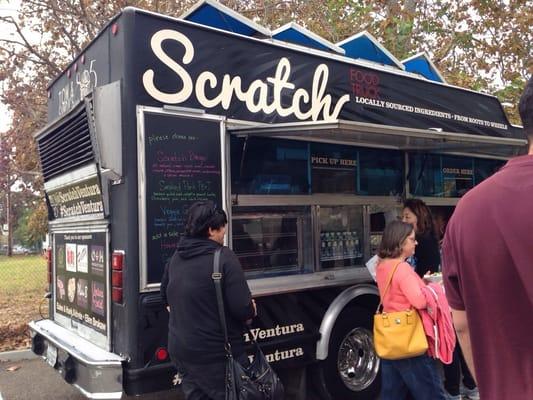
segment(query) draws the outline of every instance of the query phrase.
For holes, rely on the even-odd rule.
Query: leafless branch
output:
[[[18,41],[9,39],[1,38],[0,37],[0,42],[2,42],[17,45],[25,48],[26,47],[25,43]]]
[[[39,53],[29,42],[26,37],[23,33],[18,23],[11,17],[0,17],[0,20],[13,25],[17,31],[18,34],[24,43],[24,47],[34,55],[38,58],[53,71],[58,74],[61,72],[59,68]]]

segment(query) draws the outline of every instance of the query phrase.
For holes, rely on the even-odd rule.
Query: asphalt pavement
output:
[[[87,400],[75,387],[66,383],[56,370],[49,367],[44,360],[29,351],[0,352],[0,400]],[[141,396],[123,396],[122,400],[185,400],[180,390],[176,390],[153,393]],[[296,392],[291,395],[286,392],[286,396],[288,400],[302,399],[304,395],[306,400],[319,400],[310,386],[305,390]],[[301,382],[305,384],[305,379]]]
[[[53,399],[70,400],[86,400],[86,398],[74,387],[66,383],[56,370],[49,367],[43,359],[39,358],[34,358],[29,360],[7,361],[0,361],[0,400],[49,400]],[[180,391],[176,390],[171,392],[166,391],[137,397],[129,396],[123,396],[123,399],[150,400],[183,400]]]

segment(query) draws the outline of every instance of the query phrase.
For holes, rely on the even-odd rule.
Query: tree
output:
[[[44,239],[48,231],[48,227],[47,223],[48,213],[46,203],[40,199],[37,206],[33,208],[31,213],[28,217],[27,224],[27,231],[29,240],[35,243],[36,242],[40,245]]]
[[[382,42],[399,60],[420,51],[427,51],[450,84],[495,94],[503,101],[512,103],[511,122],[519,123],[516,106],[526,80],[532,72],[533,14],[533,0],[508,0],[504,1],[462,0],[407,0],[403,2],[387,0],[227,0],[222,3],[265,26],[275,28],[289,21],[295,21],[331,41],[337,42],[362,30],[367,30]],[[0,15],[0,23],[14,28],[15,36],[0,39],[0,66],[1,98],[9,107],[13,116],[13,126],[5,135],[11,142],[10,153],[13,173],[32,190],[43,191],[36,149],[32,134],[46,124],[47,84],[62,71],[73,57],[78,54],[112,16],[128,5],[178,16],[197,0],[170,1],[166,0],[26,0],[21,2],[18,19]]]
[[[30,248],[40,248],[47,232],[47,215],[46,204],[38,198],[34,200],[38,203],[34,204],[33,207],[24,209],[17,221],[17,226],[14,232],[15,239],[23,245]]]

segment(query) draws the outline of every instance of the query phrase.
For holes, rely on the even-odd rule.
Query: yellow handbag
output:
[[[393,360],[414,357],[424,354],[428,349],[428,343],[420,316],[416,309],[412,308],[408,310],[388,313],[382,311],[382,300],[381,300],[374,316],[374,324],[373,328],[374,336],[374,347],[377,354],[381,359]],[[385,290],[382,297],[384,298],[391,284],[393,276],[399,264],[398,263],[391,273]]]

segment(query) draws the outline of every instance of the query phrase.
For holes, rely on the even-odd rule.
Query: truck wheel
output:
[[[329,399],[333,400],[342,399],[372,400],[378,397],[380,386],[379,359],[374,350],[372,336],[372,313],[365,308],[353,306],[343,311],[339,316],[334,326],[330,340],[327,359],[319,362],[313,369],[313,380],[321,399]]]

